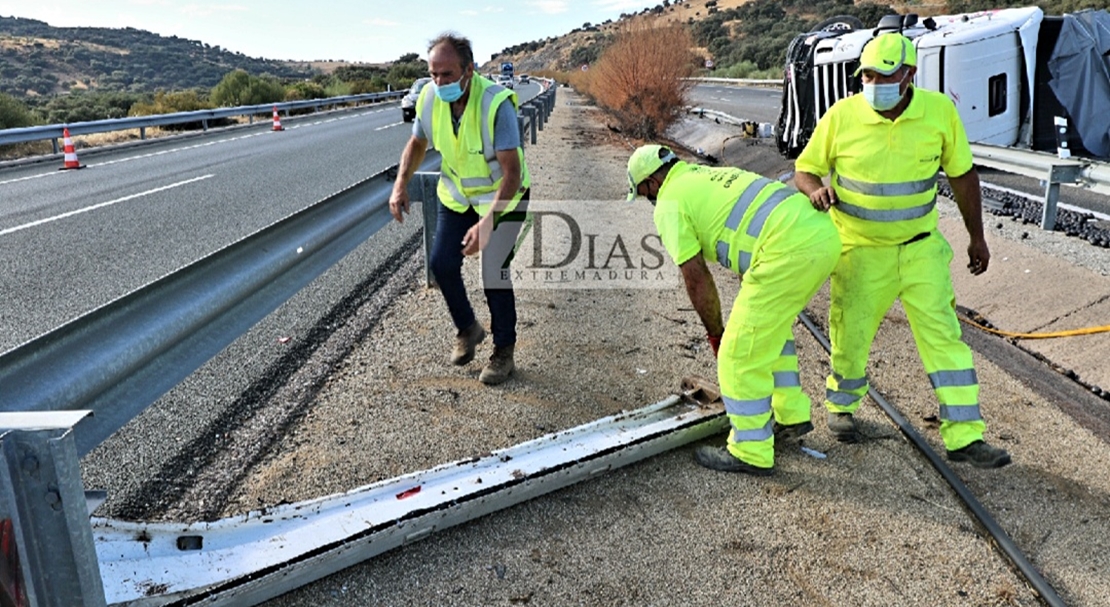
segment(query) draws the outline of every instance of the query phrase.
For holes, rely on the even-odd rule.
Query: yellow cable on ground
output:
[[[966,323],[988,332],[1003,336],[1022,339],[1043,339],[1093,334],[1105,332],[1110,332],[1110,325],[1099,326],[1065,331],[1037,333],[1019,333],[1003,331],[987,327],[963,315],[959,315],[960,320]]]

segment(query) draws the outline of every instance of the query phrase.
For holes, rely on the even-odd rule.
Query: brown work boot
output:
[[[502,383],[507,380],[515,368],[513,355],[514,353],[514,345],[500,346],[495,345],[493,353],[490,358],[489,362],[482,370],[479,379],[482,383],[489,385],[494,385]]]
[[[456,344],[452,353],[451,362],[455,365],[463,366],[473,360],[476,346],[484,340],[487,334],[481,324],[476,320],[470,327],[458,333],[456,339]]]

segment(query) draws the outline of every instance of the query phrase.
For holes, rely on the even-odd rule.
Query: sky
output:
[[[416,53],[426,59],[426,42],[449,29],[470,38],[479,65],[506,47],[568,33],[588,22],[595,24],[659,4],[662,0],[494,0],[460,1],[398,0],[325,0],[305,1],[218,0],[214,1],[144,0],[0,0],[0,16],[33,18],[58,27],[128,27],[195,40],[253,57],[298,61],[331,60],[378,63],[394,60],[407,53]]]

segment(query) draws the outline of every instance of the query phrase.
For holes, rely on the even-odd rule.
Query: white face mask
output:
[[[902,99],[904,95],[901,90],[901,86],[905,81],[905,76],[901,81],[893,83],[879,84],[863,84],[863,94],[865,99],[873,109],[880,112],[889,110],[895,107]]]

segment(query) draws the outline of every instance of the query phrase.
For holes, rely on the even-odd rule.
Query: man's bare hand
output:
[[[493,229],[493,220],[492,213],[482,218],[477,224],[470,228],[464,236],[462,243],[463,247],[462,251],[465,256],[475,255],[482,250],[488,245]]]
[[[394,188],[389,201],[389,209],[391,214],[396,221],[400,223],[404,222],[403,214],[408,214],[410,211],[410,201],[407,190]]]
[[[814,191],[809,197],[811,202],[815,209],[822,211],[827,211],[833,205],[837,204],[837,198],[833,187],[824,186]]]
[[[985,240],[973,240],[968,246],[968,253],[969,259],[968,268],[972,275],[981,275],[986,271],[989,265],[990,257],[990,252]]]

